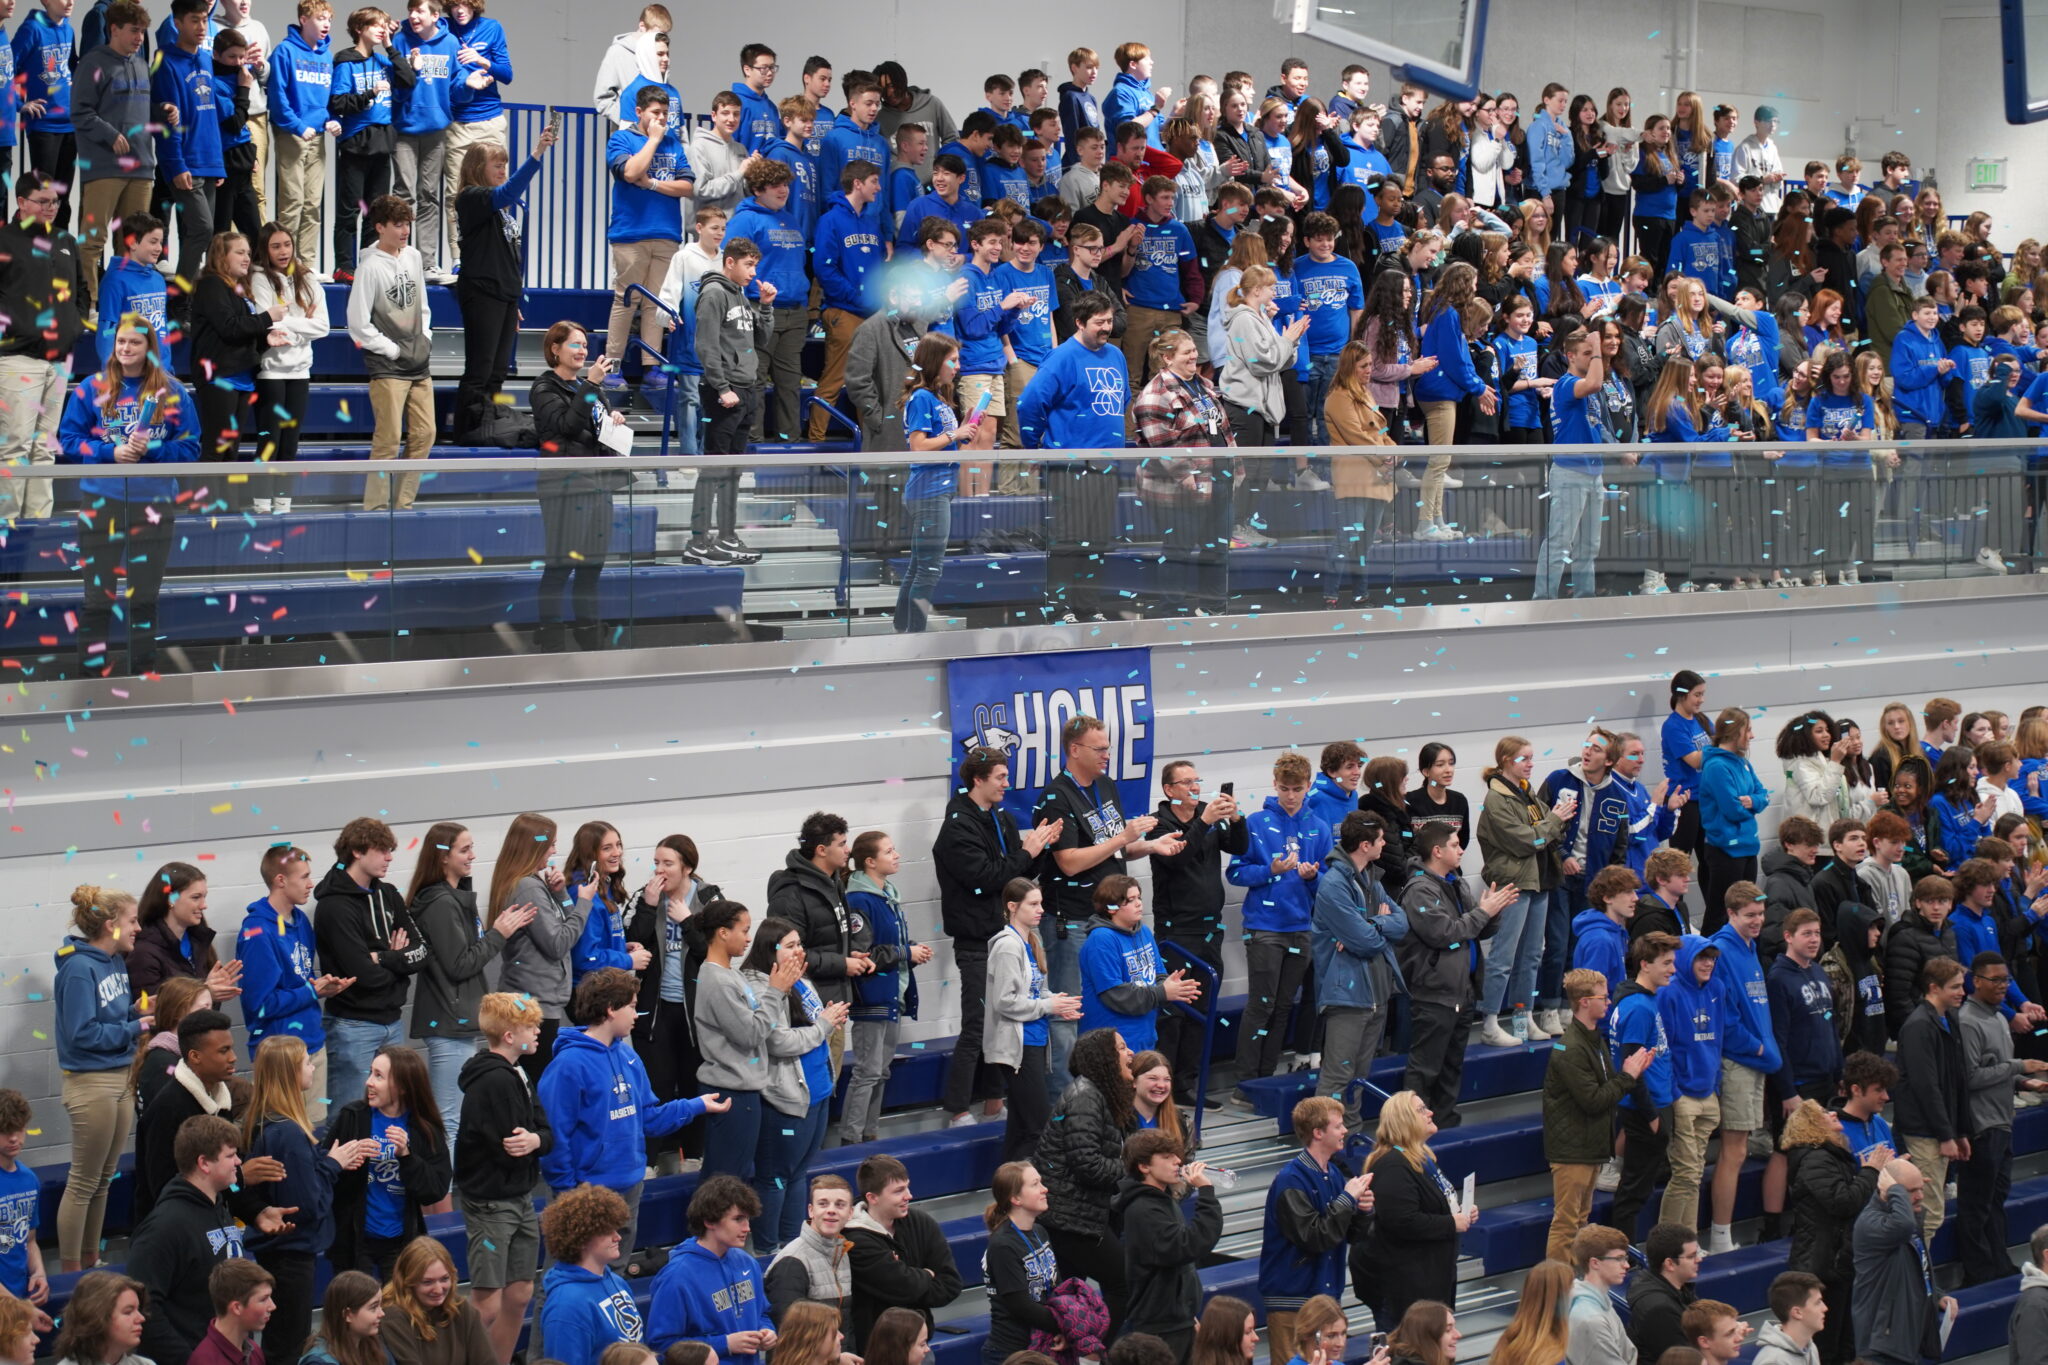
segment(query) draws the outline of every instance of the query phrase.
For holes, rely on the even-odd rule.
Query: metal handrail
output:
[[[1195,1087],[1197,1099],[1191,1124],[1193,1135],[1199,1140],[1206,1105],[1202,1101],[1206,1098],[1215,1036],[1220,1016],[1221,973],[1214,967],[1173,941],[1162,941],[1156,944],[1163,963],[1185,973],[1197,980],[1202,988],[1198,1003],[1174,1002],[1172,1006],[1201,1025],[1202,1040]]]

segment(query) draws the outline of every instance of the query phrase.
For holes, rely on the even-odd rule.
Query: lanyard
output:
[[[990,814],[1001,854],[1007,857],[1007,842],[1001,826],[1000,813],[1000,806],[990,808]]]

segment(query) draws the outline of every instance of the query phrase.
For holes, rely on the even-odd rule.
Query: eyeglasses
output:
[[[2010,983],[2012,978],[2009,974],[1997,976],[1986,974],[1978,974],[1975,979],[1980,982],[1996,985],[2005,985]]]
[[[1110,751],[1110,746],[1106,744],[1097,746],[1086,745],[1080,746],[1084,751],[1101,755],[1107,755]]]
[[[1595,1259],[1609,1263],[1627,1263],[1629,1259],[1627,1252],[1616,1252],[1600,1256]]]
[[[779,63],[758,63],[749,69],[760,74],[774,74],[779,71]]]

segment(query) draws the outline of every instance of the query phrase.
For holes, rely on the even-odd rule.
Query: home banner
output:
[[[1010,787],[1006,803],[1021,825],[1026,825],[1044,786],[1063,769],[1061,730],[1074,715],[1091,715],[1105,723],[1110,747],[1108,776],[1117,784],[1121,807],[1131,816],[1149,812],[1154,802],[1153,725],[1149,650],[1140,648],[953,660],[948,679],[954,767],[972,749],[986,745],[1010,755]]]

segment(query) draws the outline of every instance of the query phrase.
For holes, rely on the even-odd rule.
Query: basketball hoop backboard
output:
[[[1275,0],[1275,17],[1294,32],[1306,34],[1358,54],[1390,63],[1395,79],[1414,82],[1445,98],[1468,99],[1477,97],[1488,0]],[[2029,0],[2032,4],[2048,8],[2048,0]]]

